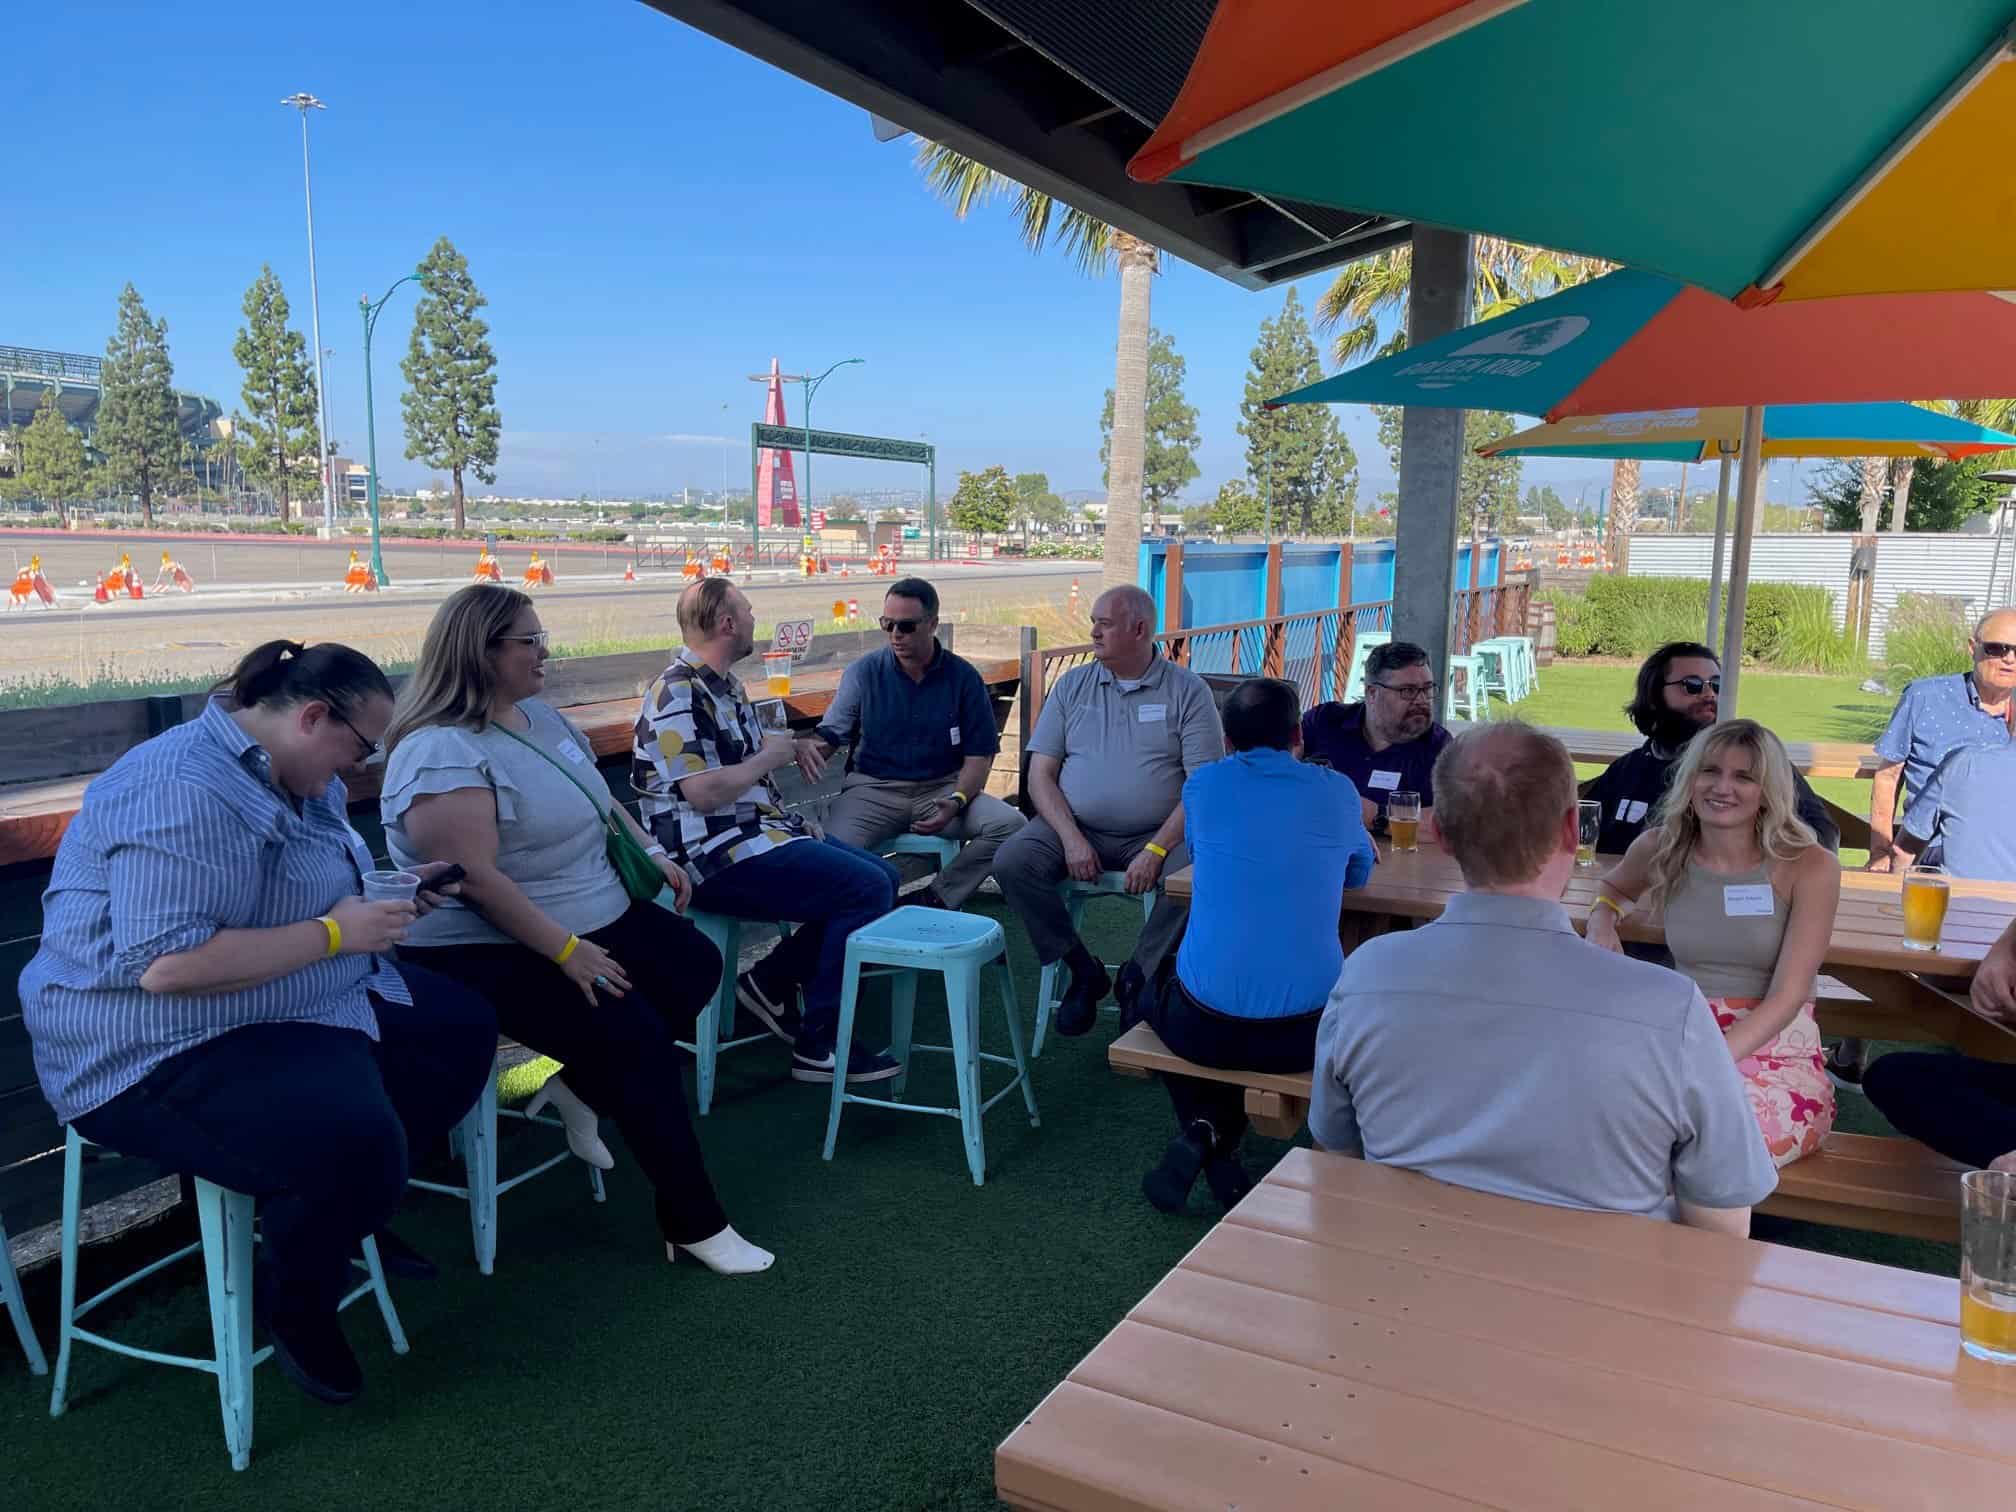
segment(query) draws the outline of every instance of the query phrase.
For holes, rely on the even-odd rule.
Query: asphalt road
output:
[[[70,553],[42,552],[46,571],[60,598],[54,611],[36,607],[0,615],[0,686],[46,679],[195,677],[220,671],[253,645],[276,636],[341,640],[383,661],[411,660],[417,654],[426,625],[439,601],[467,580],[467,562],[444,577],[429,577],[431,548],[402,560],[388,551],[387,570],[396,586],[374,594],[346,595],[334,582],[291,577],[297,548],[316,567],[347,562],[348,545],[219,543],[216,578],[202,567],[210,542],[165,542],[196,578],[198,590],[97,605],[73,579],[90,573],[63,562],[114,565],[102,535],[83,543],[59,541]],[[614,556],[606,573],[596,554],[570,553],[555,559],[556,585],[537,592],[543,622],[563,645],[646,638],[669,644],[676,640],[674,604],[683,582],[669,572],[645,572],[635,584],[620,581],[624,556]],[[1088,597],[1096,590],[1097,564],[1019,564],[975,567],[940,565],[926,574],[938,585],[948,618],[981,609],[1066,604],[1075,577]],[[760,622],[801,617],[827,621],[835,598],[858,598],[864,621],[877,613],[884,580],[858,573],[845,579],[745,581]],[[154,543],[146,556],[138,536],[120,540],[149,586],[163,546]],[[508,581],[522,568],[523,548],[503,555]],[[11,545],[26,562],[19,537],[0,537],[0,563]],[[267,576],[269,565],[291,569]]]

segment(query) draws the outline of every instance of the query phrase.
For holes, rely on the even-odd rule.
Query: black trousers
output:
[[[612,924],[583,936],[608,951],[633,984],[621,999],[605,995],[592,1008],[556,964],[516,943],[402,947],[402,956],[465,983],[490,999],[503,1034],[562,1063],[567,1086],[599,1113],[612,1118],[655,1191],[658,1221],[666,1240],[687,1244],[718,1233],[728,1223],[705,1167],[686,1104],[678,1038],[691,1039],[696,1020],[718,984],[722,965],[719,953],[690,922],[652,904],[634,903]]]
[[[1171,1051],[1187,1060],[1212,1067],[1282,1073],[1311,1070],[1322,1010],[1283,1018],[1255,1019],[1221,1014],[1198,1000],[1185,989],[1172,966],[1165,968],[1142,998],[1140,1017],[1150,1023]],[[1247,1128],[1242,1086],[1173,1074],[1162,1076],[1179,1125],[1185,1127],[1201,1119],[1211,1124],[1221,1150],[1235,1147]]]
[[[362,1239],[382,1227],[399,1203],[408,1178],[408,1150],[444,1138],[474,1104],[492,1070],[496,1044],[496,1019],[485,999],[455,982],[401,961],[398,968],[415,1001],[410,1007],[372,998],[381,1036],[376,1043],[357,1030],[307,1023],[272,1023],[241,1027],[174,1056],[129,1090],[74,1121],[79,1132],[97,1143],[257,1198],[276,1312],[308,1314],[334,1311]]]
[[[1892,1052],[1873,1061],[1864,1074],[1863,1089],[1884,1116],[1901,1131],[1952,1159],[1981,1168],[2016,1149],[2016,1066],[1960,1055],[1925,1052]]]

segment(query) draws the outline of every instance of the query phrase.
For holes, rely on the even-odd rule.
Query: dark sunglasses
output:
[[[908,634],[915,633],[927,622],[923,619],[893,619],[885,616],[879,619],[880,629],[886,633],[901,633]]]
[[[382,747],[380,742],[371,740],[361,734],[350,721],[332,707],[330,711],[332,717],[344,726],[363,748],[359,761],[364,762],[379,754]]]
[[[1680,686],[1689,697],[1698,696],[1705,691],[1721,692],[1722,680],[1719,675],[1704,678],[1697,676],[1689,676],[1664,682],[1661,687]]]
[[[1993,641],[1984,641],[1979,644],[1979,659],[1990,660],[2002,660],[2016,657],[2016,644]]]

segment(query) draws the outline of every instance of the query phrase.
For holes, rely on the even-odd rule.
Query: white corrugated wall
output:
[[[1963,600],[1970,621],[1989,608],[1985,596],[1994,539],[1993,535],[1942,533],[1880,536],[1876,558],[1871,654],[1881,656],[1891,608],[1902,593],[1938,594]],[[1853,539],[1849,534],[1760,534],[1753,540],[1751,581],[1821,586],[1831,592],[1836,625],[1843,621]],[[1635,576],[1708,578],[1713,536],[1691,535],[1633,535],[1630,545],[1630,570]],[[2006,544],[1995,592],[1998,607],[2016,600],[2010,585],[2010,555]]]

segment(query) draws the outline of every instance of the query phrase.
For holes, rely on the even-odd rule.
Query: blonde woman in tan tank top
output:
[[[1699,985],[1729,1043],[1774,1164],[1781,1166],[1817,1150],[1834,1123],[1835,1105],[1813,1009],[1814,983],[1832,928],[1840,890],[1840,864],[1797,816],[1792,764],[1776,734],[1750,719],[1720,722],[1694,737],[1673,774],[1656,826],[1644,831],[1605,879],[1587,925],[1590,941],[1620,951],[1618,920],[1640,905],[1660,913],[1677,967]]]

